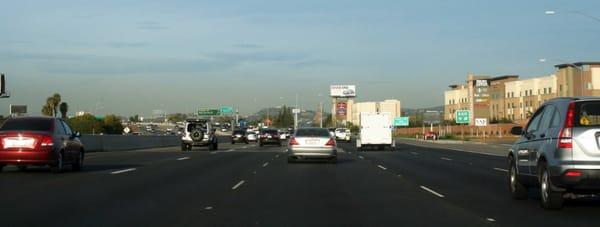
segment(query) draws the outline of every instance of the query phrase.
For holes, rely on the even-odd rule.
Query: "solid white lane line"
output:
[[[508,172],[508,170],[500,168],[492,168],[495,170],[503,172]]]
[[[452,161],[452,159],[444,157],[443,157],[440,159],[448,161]]]
[[[243,180],[241,181],[234,186],[233,185],[232,190],[234,190],[241,186],[241,185],[245,183],[245,181]]]
[[[263,164],[262,167],[266,167],[269,163],[267,162]]]
[[[181,158],[176,159],[178,160],[187,160],[191,158],[188,157],[183,157]]]
[[[431,189],[428,188],[424,186],[420,186],[420,188],[429,192],[441,198],[444,198],[444,195],[441,194],[436,192]]]
[[[378,165],[379,168],[383,170],[387,170],[387,168],[381,165]]]
[[[135,168],[131,168],[127,169],[116,171],[111,172],[110,174],[118,174],[127,172],[134,171],[137,169]]]

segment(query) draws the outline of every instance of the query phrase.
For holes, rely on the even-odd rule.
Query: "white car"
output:
[[[348,142],[350,142],[351,138],[351,132],[349,129],[345,128],[337,128],[335,131],[335,136],[336,140],[340,140]]]
[[[250,142],[256,142],[258,141],[258,137],[256,133],[252,131],[249,131],[247,134],[247,140]]]

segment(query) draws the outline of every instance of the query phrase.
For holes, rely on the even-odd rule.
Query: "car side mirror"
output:
[[[511,134],[513,135],[517,135],[519,136],[523,134],[523,127],[521,126],[516,126],[512,128],[511,129]]]

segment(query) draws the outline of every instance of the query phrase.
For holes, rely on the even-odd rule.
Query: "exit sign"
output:
[[[470,122],[470,111],[466,110],[458,110],[457,112],[456,110],[455,122],[458,124],[469,124]]]

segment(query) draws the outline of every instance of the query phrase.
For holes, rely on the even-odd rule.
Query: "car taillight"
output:
[[[565,176],[570,177],[578,177],[582,176],[582,173],[580,171],[576,171],[570,170],[571,171],[567,171],[565,174]]]
[[[51,136],[43,136],[41,140],[40,146],[43,147],[51,147],[55,144],[53,144],[53,140]]]
[[[300,145],[297,140],[293,137],[290,139],[290,145]]]
[[[335,146],[335,140],[332,138],[328,139],[330,140],[324,145],[327,146]]]
[[[566,117],[564,126],[560,132],[558,140],[558,148],[564,148],[568,149],[572,148],[573,145],[572,140],[572,130],[574,123],[574,118],[575,102],[571,102],[569,105]]]

